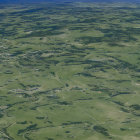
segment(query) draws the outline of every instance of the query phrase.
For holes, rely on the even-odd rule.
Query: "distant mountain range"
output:
[[[76,1],[87,2],[127,2],[136,3],[140,3],[140,0],[0,0],[0,3],[34,3],[38,2],[36,3],[41,2],[72,2]]]

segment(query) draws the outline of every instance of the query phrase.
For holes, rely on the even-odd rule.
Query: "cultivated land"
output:
[[[106,140],[110,139],[115,140],[139,140],[140,136],[140,5],[132,4],[134,5],[123,4],[67,3],[55,4],[47,3],[44,4],[8,5],[0,5],[0,140]]]

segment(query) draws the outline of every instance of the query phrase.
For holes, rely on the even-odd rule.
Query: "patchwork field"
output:
[[[0,5],[0,140],[109,140],[140,140],[140,5],[132,4],[123,4],[117,3],[113,4],[83,3],[61,3],[57,4],[51,3],[43,4],[7,5]]]

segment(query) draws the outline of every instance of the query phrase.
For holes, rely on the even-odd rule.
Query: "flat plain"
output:
[[[0,5],[0,140],[109,140],[139,140],[140,136],[140,4],[110,3],[111,4],[101,3],[78,3],[55,3],[5,5],[3,4]]]

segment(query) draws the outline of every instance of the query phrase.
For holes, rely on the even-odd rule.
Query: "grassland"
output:
[[[61,3],[57,4],[48,3],[44,4],[6,5],[0,5],[0,140],[109,140],[139,140],[140,136],[140,5],[117,4],[79,3]]]

